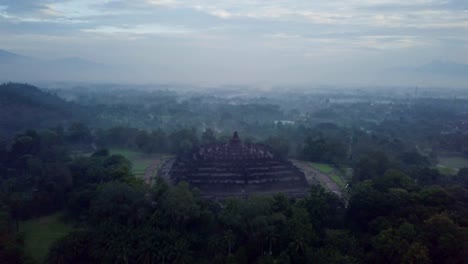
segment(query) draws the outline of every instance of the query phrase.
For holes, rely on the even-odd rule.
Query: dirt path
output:
[[[152,185],[154,177],[158,172],[160,177],[164,178],[168,183],[170,182],[169,175],[169,171],[171,168],[175,160],[172,156],[166,155],[155,159],[145,170],[143,177],[143,181],[144,180],[146,184]]]
[[[153,176],[154,176],[158,169],[161,162],[161,161],[162,160],[158,159],[154,161],[146,168],[143,178],[146,184],[151,185],[152,185]]]
[[[314,184],[315,181],[319,181],[321,184],[339,197],[344,198],[342,190],[339,185],[334,182],[329,176],[312,167],[308,162],[296,160],[291,160],[292,163],[304,172],[305,175],[307,180],[310,184]]]

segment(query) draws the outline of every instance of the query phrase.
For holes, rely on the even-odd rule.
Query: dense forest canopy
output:
[[[100,89],[40,89],[29,85],[10,83],[0,86],[1,117],[0,164],[0,263],[338,263],[464,263],[468,257],[468,168],[462,164],[449,169],[440,166],[447,156],[455,156],[460,160],[468,158],[468,100],[463,98],[409,97],[383,92],[377,94],[358,91],[346,100],[333,93],[290,93],[274,92],[251,96],[226,92],[157,90],[112,88]],[[116,149],[151,155],[181,155],[201,145],[228,141],[234,131],[239,131],[245,141],[265,144],[284,158],[328,166],[343,175],[342,195],[338,196],[324,186],[312,185],[304,198],[293,198],[282,194],[213,200],[201,198],[200,192],[184,182],[175,185],[163,177],[155,177],[151,184],[137,175],[138,165],[128,156],[116,153]],[[60,212],[62,221],[73,230],[54,240],[41,259],[31,257],[22,227],[24,223]]]
[[[468,264],[468,0],[293,0],[0,0],[0,264],[186,264],[388,264]]]

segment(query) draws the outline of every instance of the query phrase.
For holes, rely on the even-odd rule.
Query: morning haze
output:
[[[6,59],[2,52],[0,56],[0,78],[5,81],[37,80],[84,81],[143,83],[180,83],[218,85],[227,84],[263,85],[273,86],[281,84],[342,85],[442,86],[461,87],[468,79],[468,7],[465,1],[452,0],[396,1],[219,1],[137,0],[133,1],[73,0],[60,1],[46,0],[0,0],[0,31],[2,38],[0,49],[40,61],[33,65]]]
[[[218,0],[0,0],[0,263],[19,264],[156,264],[466,264],[468,257],[468,0]]]

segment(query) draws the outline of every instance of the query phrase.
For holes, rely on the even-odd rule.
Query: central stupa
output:
[[[228,143],[204,145],[195,149],[187,155],[179,156],[172,167],[170,173],[171,179],[175,182],[185,181],[200,190],[203,196],[210,197],[247,196],[254,194],[267,194],[282,193],[293,196],[302,196],[306,194],[308,187],[304,174],[290,162],[278,156],[266,145],[246,143],[243,143],[236,131]]]

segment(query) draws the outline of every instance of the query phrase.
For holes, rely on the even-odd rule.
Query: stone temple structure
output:
[[[169,173],[172,181],[175,182],[185,181],[200,190],[203,196],[214,198],[219,197],[240,196],[242,197],[254,194],[266,194],[283,193],[290,196],[304,196],[308,190],[308,186],[304,174],[290,162],[274,154],[272,150],[267,146],[259,144],[242,143],[236,131],[229,142],[220,144],[210,144],[202,146],[194,150],[188,156],[179,156],[174,163]]]

